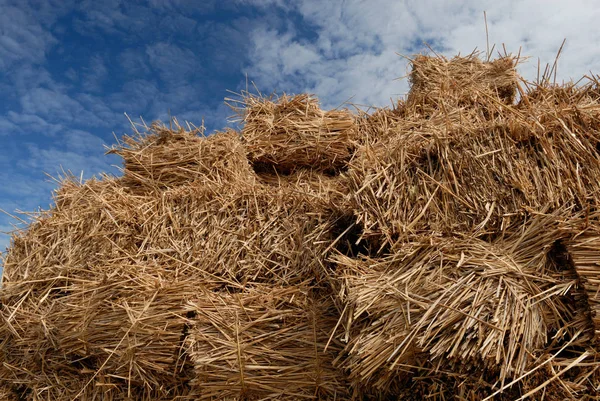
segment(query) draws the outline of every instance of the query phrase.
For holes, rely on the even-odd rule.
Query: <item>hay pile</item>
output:
[[[255,166],[255,170],[276,171],[287,174],[303,167],[330,175],[346,168],[354,150],[352,140],[355,135],[353,115],[346,110],[332,110],[326,112],[320,109],[317,99],[305,94],[292,97],[284,95],[276,101],[247,94],[244,99],[242,112],[244,125],[241,135],[246,145],[249,160]]]
[[[192,383],[198,389],[199,399],[235,399],[242,397],[249,399],[341,399],[347,394],[345,379],[341,372],[333,367],[334,353],[324,351],[331,329],[338,322],[329,299],[310,294],[310,286],[288,287],[276,287],[261,285],[247,289],[240,293],[220,293],[208,292],[192,304],[196,313],[189,339],[192,359],[196,376]]]
[[[240,133],[230,130],[205,137],[201,128],[154,124],[138,131],[111,150],[124,159],[123,176],[80,182],[67,178],[55,194],[55,207],[37,217],[26,230],[16,233],[6,256],[0,299],[0,399],[17,400],[423,400],[600,399],[600,209],[600,108],[598,83],[553,85],[546,78],[536,84],[521,81],[516,72],[517,60],[509,56],[485,63],[474,54],[450,59],[417,56],[412,62],[411,93],[395,107],[357,116],[346,110],[323,111],[308,94],[270,99],[245,94],[237,106],[244,124]]]
[[[209,138],[202,138],[204,128],[184,129],[174,120],[169,128],[155,122],[149,129],[150,135],[143,135],[134,125],[135,136],[125,136],[119,147],[110,151],[121,156],[124,160],[123,184],[131,188],[166,188],[184,185],[198,181],[220,185],[227,183],[239,183],[253,179],[245,148],[241,143],[236,132],[230,131],[216,133]]]

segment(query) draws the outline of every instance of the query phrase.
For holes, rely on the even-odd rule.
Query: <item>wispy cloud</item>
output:
[[[104,100],[85,93],[80,93],[73,96],[63,91],[55,90],[42,87],[37,87],[31,89],[20,98],[20,103],[22,114],[37,116],[51,123],[57,123],[83,126],[104,127],[108,127],[112,125],[115,114],[104,102]]]
[[[62,140],[66,149],[73,152],[84,155],[88,155],[92,153],[100,153],[106,144],[106,142],[99,137],[88,132],[80,130],[70,130],[64,133]]]
[[[77,116],[83,113],[84,109],[81,104],[67,95],[47,88],[34,88],[20,98],[20,103],[23,111],[27,114],[36,115],[53,120],[59,120],[67,122],[72,122]]]
[[[147,56],[145,52],[132,48],[128,48],[119,53],[117,57],[123,72],[129,77],[139,80],[150,73],[150,68],[147,63]]]
[[[0,83],[0,87],[6,95],[5,101],[18,101],[19,97],[27,93],[30,89],[43,86],[47,88],[58,90],[65,88],[65,84],[61,84],[56,82],[45,67],[32,64],[24,63],[17,68],[6,71],[4,78]],[[10,105],[4,103],[5,107]]]
[[[57,43],[57,39],[49,32],[42,27],[41,23],[28,13],[21,8],[9,5],[4,5],[0,14],[0,70],[5,70],[13,67],[16,62],[41,63],[45,61],[46,53],[53,45]]]
[[[128,17],[124,11],[126,6],[124,2],[120,0],[105,0],[101,2],[90,0],[84,0],[79,3],[78,9],[81,13],[81,17],[74,19],[74,27],[80,34],[87,35],[94,35],[101,33],[116,34],[123,31],[127,25]],[[137,22],[133,19],[129,19],[131,28],[136,26]]]
[[[0,118],[0,136],[12,135],[16,134],[20,131],[19,130],[18,126],[13,123],[5,118]]]
[[[147,46],[146,51],[150,65],[156,69],[162,81],[167,85],[178,85],[187,84],[196,76],[202,76],[202,65],[192,50],[180,47],[173,43],[164,42],[160,42],[155,44]]]
[[[90,58],[88,67],[83,69],[82,80],[82,88],[85,92],[100,93],[104,91],[104,87],[103,85],[108,76],[108,70],[105,64],[104,59],[101,55],[96,54]]]
[[[32,200],[36,201],[45,196],[45,191],[52,187],[44,180],[38,182],[32,180],[30,176],[23,173],[15,172],[0,172],[0,183],[3,188],[0,198],[3,203],[0,207],[6,211],[11,212],[17,208],[24,210],[27,207],[32,207],[29,203]],[[36,207],[34,202],[33,207]]]
[[[25,113],[17,113],[13,111],[9,111],[6,117],[12,125],[13,129],[10,133],[13,134],[22,133],[24,134],[33,132],[44,135],[53,136],[62,131],[65,128],[60,124],[54,124],[50,123],[38,115]]]
[[[29,158],[20,162],[19,165],[23,168],[29,168],[38,171],[43,171],[53,176],[57,176],[64,172],[71,172],[76,175],[83,174],[83,176],[88,178],[96,174],[103,172],[108,172],[112,170],[111,165],[106,158],[101,155],[87,153],[75,150],[66,150],[54,148],[43,148],[31,143],[28,147]]]

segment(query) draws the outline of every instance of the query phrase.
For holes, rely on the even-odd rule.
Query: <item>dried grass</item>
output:
[[[600,141],[600,105],[589,96],[586,88],[571,92],[566,100],[555,102],[553,95],[557,89],[538,87],[532,97],[525,95],[517,106],[494,102],[501,110],[494,116],[482,117],[479,112],[471,109],[453,109],[446,112],[437,111],[426,119],[413,107],[404,107],[404,116],[387,122],[385,133],[380,140],[364,145],[350,165],[349,176],[353,208],[365,230],[365,236],[384,237],[384,242],[389,245],[402,240],[407,234],[429,232],[448,235],[458,232],[478,236],[501,231],[524,218],[530,212],[540,212],[571,208],[567,214],[584,209],[595,201],[600,193],[600,183],[595,177],[600,176],[600,160],[597,145]]]
[[[55,196],[55,208],[39,216],[27,231],[16,234],[5,264],[0,327],[5,334],[1,342],[5,364],[0,371],[0,382],[23,387],[31,399],[119,399],[124,393],[135,399],[186,399],[194,370],[188,354],[182,347],[191,324],[189,316],[195,313],[189,303],[203,291],[240,291],[251,281],[287,286],[310,279],[314,285],[323,280],[328,270],[322,254],[331,241],[328,212],[321,208],[329,204],[325,190],[315,191],[311,185],[275,186],[242,177],[237,182],[203,180],[208,171],[194,175],[194,179],[166,174],[159,175],[167,181],[132,181],[131,177],[109,178],[80,183],[73,179],[64,180]],[[176,161],[188,146],[188,141],[167,138],[193,134],[175,131],[161,134]],[[205,157],[216,161],[218,155],[211,153]],[[202,153],[196,165],[203,165]],[[314,358],[314,349],[307,351]]]
[[[491,98],[506,104],[512,104],[517,94],[517,83],[519,78],[516,71],[517,60],[511,56],[505,56],[489,62],[482,61],[478,52],[465,56],[457,56],[449,60],[442,56],[430,57],[420,55],[411,60],[412,70],[409,76],[411,88],[407,101],[408,106],[419,112],[428,115],[440,110],[448,111],[453,109],[465,107],[474,108],[488,112],[495,109],[489,99]]]
[[[594,336],[593,340],[597,345],[600,340],[600,262],[598,259],[597,254],[600,247],[600,226],[598,223],[598,216],[594,214],[591,219],[589,215],[585,216],[585,219],[569,223],[568,231],[574,234],[564,242],[566,261],[576,273],[579,290],[577,299],[573,299],[580,307],[580,309],[587,312],[584,318],[591,322],[594,328]]]
[[[247,149],[250,162],[259,169],[287,173],[303,167],[330,173],[345,169],[347,164],[353,153],[352,139],[355,134],[354,116],[346,110],[323,111],[319,106],[317,99],[306,94],[294,96],[284,95],[274,101],[269,98],[244,94],[242,111],[244,126],[242,130],[242,139]]]
[[[241,133],[228,131],[205,137],[203,128],[181,127],[178,123],[145,125],[110,151],[124,157],[123,178],[106,177],[81,183],[72,178],[61,181],[54,207],[35,216],[28,228],[14,234],[4,265],[0,307],[0,399],[39,400],[289,400],[293,399],[370,400],[593,400],[599,396],[600,273],[600,196],[600,109],[597,78],[584,85],[554,85],[545,77],[537,85],[519,81],[512,56],[485,63],[474,54],[449,60],[419,56],[414,59],[409,98],[391,108],[355,115],[345,110],[323,111],[311,95],[283,96],[277,100],[243,94],[238,112],[245,123]]]
[[[196,312],[190,334],[191,356],[195,366],[196,377],[192,383],[197,389],[200,399],[234,399],[263,400],[280,399],[284,396],[290,399],[343,399],[347,394],[347,385],[343,374],[332,366],[332,361],[341,348],[335,343],[330,344],[328,350],[324,350],[331,332],[337,322],[337,316],[333,313],[331,300],[311,297],[310,288],[255,286],[238,293],[203,293],[192,305]]]
[[[133,188],[167,188],[190,184],[194,182],[217,185],[229,183],[251,182],[254,177],[246,156],[246,149],[242,146],[238,132],[230,130],[216,133],[208,137],[204,137],[204,127],[185,130],[175,119],[169,127],[159,123],[154,123],[144,132],[136,131],[135,136],[125,136],[119,146],[114,147],[108,152],[120,155],[124,161],[123,184]]]
[[[384,392],[393,389],[404,392],[399,385],[409,377],[450,372],[455,376],[452,380],[467,382],[477,379],[472,372],[482,375],[489,384],[488,396],[494,385],[502,386],[515,378],[528,375],[539,363],[553,356],[568,342],[567,351],[576,354],[587,347],[586,361],[591,362],[585,373],[595,371],[599,365],[594,360],[596,353],[590,346],[590,327],[587,320],[574,320],[577,311],[569,296],[571,288],[577,285],[577,279],[558,279],[554,248],[557,240],[563,235],[551,217],[534,220],[512,236],[489,242],[472,238],[416,237],[406,242],[390,256],[377,259],[353,259],[340,255],[335,259],[343,271],[339,291],[346,307],[342,320],[346,327],[344,337],[349,340],[347,350],[349,357],[341,362],[348,369],[356,387],[374,387]],[[524,386],[519,380],[514,386]],[[554,360],[562,363],[563,356]]]

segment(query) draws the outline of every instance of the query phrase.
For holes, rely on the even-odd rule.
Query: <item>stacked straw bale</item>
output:
[[[352,140],[355,135],[354,116],[346,110],[333,110],[325,112],[319,106],[317,98],[307,95],[290,96],[284,95],[275,102],[270,99],[249,95],[242,102],[244,108],[242,112],[244,127],[242,131],[242,139],[247,148],[250,161],[259,170],[288,173],[302,167],[330,174],[347,167],[347,163],[353,154]]]
[[[448,60],[443,57],[430,57],[419,55],[412,62],[412,70],[409,76],[411,90],[408,96],[407,104],[418,111],[428,115],[440,110],[449,110],[462,107],[477,107],[480,111],[489,112],[495,108],[488,108],[498,102],[505,104],[513,104],[517,91],[516,60],[510,56],[505,56],[489,62],[483,62],[475,52],[465,57],[458,56]]]
[[[584,93],[574,93],[565,101],[558,103],[540,86],[531,98],[525,93],[517,106],[498,101],[498,88],[486,80],[462,85],[466,91],[481,95],[478,103],[464,105],[451,109],[429,107],[434,111],[424,119],[421,108],[424,103],[413,105],[409,102],[402,110],[403,115],[387,125],[385,134],[379,140],[364,146],[352,162],[349,174],[353,207],[368,236],[383,237],[388,246],[402,240],[407,234],[429,232],[450,235],[458,231],[480,236],[504,230],[514,224],[519,225],[526,214],[532,212],[550,212],[559,208],[585,209],[600,192],[598,150],[595,145],[600,142],[599,104]],[[427,72],[434,74],[430,81],[438,82],[438,72],[445,80],[447,74],[435,69],[443,60],[426,61],[418,57],[414,69],[421,75]],[[482,117],[480,104],[485,102],[496,109],[496,114]],[[503,62],[508,70],[499,83],[504,84],[514,73],[512,64]],[[445,62],[450,72],[460,68],[455,59]],[[443,100],[453,100],[452,93],[440,93],[429,89]],[[421,96],[421,86],[415,86],[409,96]],[[463,97],[463,90],[456,92],[457,99]],[[477,63],[485,71],[486,64]]]
[[[136,129],[136,135],[124,137],[121,146],[108,152],[120,155],[124,161],[124,169],[123,182],[130,187],[169,187],[185,185],[197,181],[219,185],[225,183],[238,183],[253,179],[253,175],[244,149],[237,133],[233,131],[217,132],[209,138],[202,138],[204,127],[186,130],[174,120],[169,127],[156,122],[147,128],[148,134],[141,133]]]
[[[505,384],[512,378],[526,375],[539,361],[567,346],[574,353],[570,358],[556,357],[553,363],[561,367],[577,358],[587,361],[593,360],[596,355],[590,344],[592,329],[586,317],[577,318],[578,313],[568,291],[578,285],[576,276],[567,281],[558,272],[552,252],[542,251],[551,248],[560,234],[556,224],[548,217],[531,221],[519,234],[489,242],[473,238],[414,238],[406,242],[391,255],[376,259],[352,259],[345,256],[336,257],[343,272],[341,294],[347,307],[343,321],[346,325],[349,357],[344,362],[359,387],[375,387],[384,392],[406,385],[406,377],[434,375],[452,372],[451,382],[464,383],[474,380],[474,368],[490,387],[490,377]],[[549,333],[560,333],[551,338]]]
[[[332,312],[331,299],[319,297],[312,298],[308,286],[286,287],[275,287],[262,285],[246,289],[238,293],[207,293],[194,302],[195,315],[190,336],[191,358],[194,363],[196,376],[193,382],[198,387],[199,399],[234,399],[241,395],[249,399],[343,399],[347,394],[347,384],[342,372],[333,367],[332,361],[341,348],[335,343],[330,345],[326,352],[324,348],[338,319]]]
[[[407,102],[392,112],[382,112],[371,117],[380,124],[360,128],[369,135],[348,170],[351,204],[363,229],[362,240],[378,244],[378,253],[362,259],[339,256],[334,258],[342,272],[337,286],[342,305],[348,356],[340,362],[348,368],[354,387],[409,396],[408,387],[419,397],[468,399],[538,397],[553,388],[557,399],[578,399],[597,394],[597,370],[595,301],[598,252],[594,248],[595,231],[588,229],[589,236],[581,236],[584,219],[589,225],[589,212],[597,209],[600,169],[598,145],[600,107],[589,86],[577,88],[571,85],[557,87],[544,82],[528,93],[522,92],[519,104],[512,104],[519,87],[512,58],[505,58],[485,64],[472,57],[449,59],[417,57],[413,63],[412,86]],[[558,227],[567,220],[570,227]]]
[[[148,133],[126,138],[123,145],[112,150],[125,158],[124,176],[80,183],[67,178],[55,195],[55,207],[37,218],[27,231],[16,235],[5,263],[2,318],[4,367],[0,371],[0,380],[23,399],[198,399],[220,398],[214,390],[220,384],[196,380],[195,369],[201,345],[188,341],[206,327],[207,300],[234,302],[235,294],[248,292],[248,305],[241,303],[235,313],[241,314],[247,326],[266,331],[261,350],[271,347],[271,353],[260,356],[266,373],[250,382],[249,388],[229,386],[226,394],[236,399],[249,392],[259,392],[264,399],[279,399],[288,384],[268,390],[281,372],[269,379],[270,367],[293,353],[298,358],[288,369],[306,378],[297,384],[297,393],[308,399],[330,394],[335,397],[346,393],[343,375],[331,365],[333,351],[323,352],[337,319],[332,302],[319,304],[319,325],[306,308],[314,303],[308,296],[329,274],[324,252],[331,242],[330,214],[333,203],[327,190],[332,185],[332,178],[312,175],[309,183],[288,180],[288,185],[275,184],[270,176],[258,177],[250,167],[245,149],[234,131],[201,138],[196,131],[152,125]],[[219,341],[220,331],[201,334],[204,346]],[[263,312],[252,314],[253,301],[270,299]],[[273,284],[282,288],[279,292],[270,289]],[[280,336],[290,336],[288,341],[281,341]],[[265,322],[264,312],[272,315]]]
[[[355,115],[346,110],[323,111],[314,97],[305,95],[265,98],[244,93],[237,109],[244,124],[240,132],[229,130],[205,137],[203,128],[151,124],[110,150],[124,159],[123,176],[79,182],[71,177],[62,181],[52,209],[36,215],[28,228],[14,234],[4,265],[0,304],[0,399],[25,401],[52,400],[393,400],[591,400],[600,398],[600,150],[600,92],[595,77],[584,85],[552,85],[546,76],[536,84],[521,81],[516,72],[517,59],[507,56],[488,62],[474,54],[452,58],[416,56],[412,61],[409,97],[393,107]]]

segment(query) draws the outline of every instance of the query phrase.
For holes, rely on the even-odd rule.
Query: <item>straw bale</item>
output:
[[[135,188],[163,188],[184,185],[197,181],[217,184],[225,182],[251,182],[254,177],[246,156],[246,151],[240,140],[238,133],[232,130],[223,131],[204,138],[204,128],[186,130],[174,120],[174,127],[168,127],[157,122],[150,126],[147,133],[138,133],[134,136],[124,136],[123,143],[108,152],[120,155],[124,161],[124,169],[123,180],[125,185]]]
[[[275,172],[263,172],[257,173],[257,178],[260,183],[268,187],[276,188],[276,190],[297,194],[309,200],[308,202],[316,206],[314,210],[323,210],[324,213],[332,213],[350,210],[347,189],[348,185],[346,175],[340,175],[331,176],[309,169],[301,168],[290,174],[282,175]]]
[[[34,223],[27,232],[14,238],[15,243],[8,254],[5,266],[5,281],[13,282],[29,278],[34,274],[36,278],[52,278],[69,273],[84,276],[89,272],[96,274],[103,271],[109,274],[114,261],[141,266],[162,266],[161,275],[167,277],[198,275],[214,279],[216,274],[223,282],[272,281],[285,282],[321,276],[323,267],[321,252],[329,245],[328,217],[320,207],[319,198],[300,191],[277,189],[267,186],[212,185],[204,184],[182,186],[157,193],[135,194],[125,191],[118,180],[109,181],[92,181],[82,184],[71,181],[65,182],[56,199],[57,207]]]
[[[359,110],[355,118],[354,139],[356,149],[352,158],[360,157],[365,148],[365,145],[373,145],[382,141],[396,134],[396,127],[401,123],[404,127],[408,127],[407,120],[410,116],[407,112],[405,101],[400,100],[391,107],[385,107],[372,110],[363,111]],[[412,122],[416,125],[421,126],[423,121],[420,116]]]
[[[565,241],[565,258],[575,272],[578,280],[578,287],[582,290],[578,295],[580,296],[575,300],[580,306],[581,310],[587,310],[586,318],[591,321],[594,328],[594,340],[597,344],[600,340],[600,233],[600,227],[596,221],[592,224],[579,230],[567,241]]]
[[[308,195],[260,185],[249,187],[200,184],[135,194],[125,188],[119,179],[81,183],[67,179],[55,197],[56,207],[38,218],[26,231],[17,235],[6,259],[4,282],[0,295],[5,318],[0,327],[7,334],[1,343],[8,363],[0,368],[0,381],[23,384],[31,391],[56,399],[58,392],[78,393],[82,385],[79,380],[67,385],[57,381],[72,365],[110,378],[116,396],[130,390],[141,396],[166,397],[189,381],[180,347],[188,324],[186,300],[199,292],[199,287],[241,289],[248,280],[286,284],[310,278],[318,283],[326,273],[322,254],[330,242],[325,218]]]
[[[339,292],[347,307],[341,321],[345,326],[348,358],[340,361],[349,371],[354,387],[396,392],[406,391],[406,380],[421,380],[447,372],[458,381],[477,381],[479,375],[484,382],[505,384],[530,372],[551,356],[561,364],[564,357],[556,357],[562,346],[590,364],[582,375],[597,371],[596,352],[590,348],[588,321],[580,320],[569,295],[578,280],[557,279],[551,253],[552,246],[562,234],[551,217],[533,221],[512,236],[498,239],[493,243],[471,238],[417,237],[405,242],[391,256],[375,259],[370,258],[352,259],[341,255],[335,258],[342,271]],[[481,385],[489,395],[495,387]],[[524,389],[519,378],[515,387]]]
[[[188,187],[172,193],[163,201],[167,204],[176,204],[178,211],[169,221],[169,235],[162,238],[164,248],[168,247],[176,251],[170,255],[176,256],[176,265],[183,271],[192,272],[196,269],[220,277],[227,283],[242,283],[254,281],[292,284],[310,278],[320,281],[325,273],[322,254],[330,242],[328,218],[320,208],[316,199],[301,192],[258,186],[250,189],[230,188]]]
[[[37,279],[46,278],[51,279],[62,276],[68,272],[84,275],[92,267],[99,269],[103,267],[99,264],[94,264],[95,259],[102,257],[115,257],[116,253],[101,255],[109,251],[116,250],[131,243],[130,229],[124,230],[119,225],[118,220],[124,226],[128,226],[129,219],[137,205],[130,201],[131,197],[127,195],[116,179],[107,177],[102,181],[93,179],[83,184],[70,177],[61,182],[61,186],[54,195],[55,208],[32,216],[33,220],[26,231],[20,231],[13,234],[11,247],[5,257],[3,280],[7,287],[10,283],[25,284],[33,278]]]
[[[233,399],[258,400],[290,399],[345,399],[347,386],[343,374],[332,366],[333,359],[341,347],[335,340],[325,348],[337,320],[331,300],[321,297],[314,298],[309,288],[304,286],[293,287],[263,286],[250,287],[236,293],[216,292],[201,294],[193,304],[195,315],[190,337],[192,359],[195,365],[196,377],[193,382],[197,389],[200,400]]]
[[[321,210],[330,183],[314,185],[321,178],[301,179],[295,184],[276,186],[264,183],[217,183],[198,181],[157,190],[131,191],[127,179],[105,177],[100,181],[94,179],[81,184],[73,179],[65,180],[55,195],[55,208],[39,215],[26,231],[18,232],[6,257],[4,281],[0,294],[3,318],[0,327],[6,335],[1,341],[5,364],[0,369],[0,382],[21,385],[38,399],[94,398],[91,389],[105,388],[99,397],[117,399],[126,393],[137,394],[135,399],[160,399],[181,393],[190,379],[191,365],[180,346],[188,331],[190,307],[187,300],[201,292],[219,288],[238,291],[249,281],[288,284],[308,279],[318,282],[326,275],[323,251],[331,243],[327,217]],[[103,379],[107,384],[96,384]]]
[[[516,98],[518,77],[516,70],[516,61],[514,57],[508,56],[485,62],[481,60],[477,52],[466,56],[457,56],[449,60],[442,56],[431,57],[420,55],[411,60],[412,69],[409,75],[411,87],[407,100],[408,107],[423,114],[428,115],[440,110],[446,110],[463,107],[478,108],[483,111],[497,109],[494,100],[503,104],[512,104]]]
[[[39,400],[259,400],[326,399],[383,400],[592,399],[600,397],[600,356],[597,351],[600,322],[600,252],[600,107],[596,77],[583,85],[518,82],[515,57],[483,62],[475,54],[451,59],[416,56],[410,78],[412,86],[408,99],[388,108],[355,115],[346,110],[323,111],[310,95],[283,96],[275,100],[243,94],[243,132],[229,130],[205,138],[203,128],[152,124],[109,151],[124,157],[123,178],[107,177],[80,182],[72,177],[61,182],[52,209],[35,214],[29,227],[15,233],[6,256],[0,300],[0,399]]]
[[[324,111],[319,107],[318,100],[310,95],[303,94],[295,96],[283,95],[275,101],[271,99],[249,95],[244,97],[242,140],[248,151],[248,157],[256,170],[275,170],[285,173],[303,167],[332,174],[344,169],[352,156],[354,147],[352,141],[355,134],[354,115],[346,110],[338,110]]]
[[[576,211],[595,203],[600,190],[600,182],[593,177],[600,176],[600,162],[597,145],[600,141],[600,104],[585,97],[567,107],[553,102],[551,98],[524,98],[518,108],[507,106],[503,115],[492,119],[482,119],[475,113],[457,109],[447,115],[437,114],[426,120],[410,114],[402,121],[397,121],[388,130],[387,136],[360,149],[348,172],[353,207],[366,236],[382,236],[387,244],[392,244],[408,233],[430,232],[449,234],[456,232],[486,235],[503,229],[520,220],[529,212],[550,212],[564,207]]]
[[[111,387],[133,391],[143,395],[168,396],[187,383],[186,360],[182,350],[182,341],[188,322],[186,315],[189,310],[186,301],[197,292],[198,283],[177,282],[173,283],[163,282],[147,270],[144,274],[138,271],[142,266],[131,267],[119,265],[113,267],[112,277],[98,275],[97,280],[57,277],[53,281],[36,280],[37,287],[30,286],[26,293],[22,287],[8,284],[3,290],[2,327],[7,334],[0,344],[5,354],[4,365],[0,372],[0,381],[26,386],[34,393],[39,389],[51,388],[55,391],[69,391],[73,393],[85,392],[88,386],[94,387],[97,380],[107,375],[111,380]],[[74,377],[72,382],[65,382],[68,372]]]

